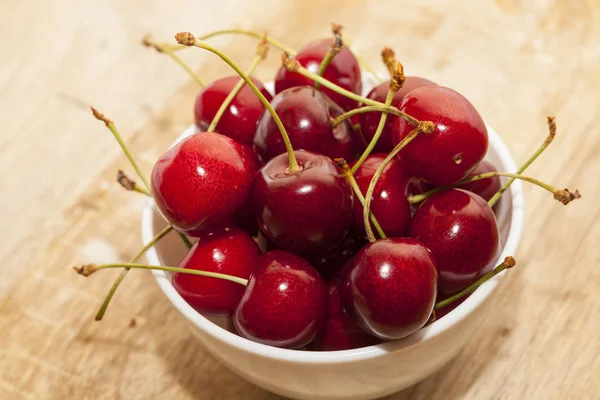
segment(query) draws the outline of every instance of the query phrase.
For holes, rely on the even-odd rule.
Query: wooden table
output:
[[[138,45],[145,32],[166,40],[181,29],[202,33],[230,27],[264,30],[297,48],[310,39],[327,36],[331,20],[344,24],[355,48],[382,72],[377,54],[384,45],[394,47],[408,74],[424,76],[462,92],[504,137],[517,160],[524,160],[546,135],[545,115],[557,116],[558,139],[528,172],[558,185],[581,189],[584,199],[565,208],[537,187],[526,186],[527,223],[517,259],[519,264],[496,302],[494,313],[458,357],[443,370],[392,399],[492,398],[535,399],[600,398],[600,297],[596,291],[600,275],[600,184],[600,135],[597,122],[600,99],[600,3],[592,0],[440,2],[398,2],[352,1],[337,5],[324,1],[231,3],[217,7],[214,2],[194,0],[174,8],[169,1],[89,1],[55,0],[51,2],[6,0],[0,3],[0,257],[0,398],[89,399],[193,399],[254,399],[277,398],[235,376],[207,354],[163,296],[148,273],[130,273],[102,324],[91,321],[96,309],[118,271],[106,272],[85,280],[73,273],[70,266],[88,261],[127,260],[140,248],[140,196],[125,192],[113,182],[117,167],[132,171],[111,136],[91,116],[86,106],[93,104],[115,120],[146,171],[166,147],[192,120],[192,103],[198,87],[170,60]],[[184,56],[208,81],[229,72],[220,59],[193,48]],[[212,41],[242,65],[250,63],[254,43],[251,39],[228,36]],[[256,75],[269,81],[278,65],[279,54],[274,51]]]

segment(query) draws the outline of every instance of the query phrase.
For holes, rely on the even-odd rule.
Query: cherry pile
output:
[[[232,318],[236,333],[258,343],[292,349],[345,350],[403,338],[431,323],[454,308],[480,285],[516,262],[511,256],[500,262],[501,243],[494,205],[515,179],[523,179],[549,191],[565,205],[581,195],[560,189],[521,174],[553,140],[557,129],[552,117],[547,118],[550,132],[543,144],[516,173],[498,172],[495,165],[483,160],[488,150],[488,134],[485,123],[473,105],[460,93],[421,77],[407,76],[391,49],[382,50],[382,58],[391,76],[362,96],[361,62],[343,42],[340,25],[333,25],[334,38],[310,42],[297,53],[274,39],[242,31],[260,39],[256,57],[246,74],[218,50],[188,32],[175,35],[179,45],[154,42],[149,36],[144,43],[174,58],[203,85],[192,108],[198,132],[178,142],[157,160],[148,181],[125,146],[113,122],[93,108],[94,116],[103,121],[118,140],[146,188],[119,172],[119,182],[126,188],[151,196],[168,225],[129,262],[75,267],[85,277],[100,269],[119,268],[123,269],[95,319],[101,319],[117,287],[130,269],[158,269],[172,272],[172,284],[189,305],[204,315]],[[185,47],[199,47],[218,55],[237,72],[206,85],[176,55]],[[174,229],[190,249],[180,266],[149,266],[136,263],[145,251]],[[282,65],[275,77],[275,94],[271,94],[258,79],[248,77],[266,56],[269,46],[283,50]],[[510,178],[503,186],[500,177]]]

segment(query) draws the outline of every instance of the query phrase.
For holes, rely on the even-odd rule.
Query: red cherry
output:
[[[205,232],[200,236],[180,265],[181,268],[216,272],[248,279],[253,271],[260,252],[254,240],[245,232],[234,226],[228,226]],[[194,309],[203,314],[222,317],[231,315],[237,306],[244,292],[245,288],[240,284],[225,280],[181,273],[174,273],[172,281],[173,285],[177,291]]]
[[[352,229],[341,242],[333,248],[324,253],[309,258],[309,260],[313,266],[325,280],[329,279],[336,273],[341,270],[348,260],[352,258],[368,241],[364,239],[362,234],[358,234]]]
[[[451,189],[433,195],[425,200],[417,211],[412,222],[409,235],[425,244],[431,251],[435,258],[439,273],[439,289],[442,294],[450,294],[461,290],[471,284],[482,274],[493,268],[499,255],[500,248],[498,227],[493,213],[486,201],[476,194],[460,189]]]
[[[360,95],[362,91],[362,78],[360,68],[357,59],[345,45],[341,52],[335,56],[327,67],[323,77],[343,88]],[[332,42],[332,39],[321,39],[308,44],[301,49],[295,58],[303,67],[314,73],[318,72],[320,64],[328,52]],[[278,72],[275,78],[275,92],[279,93],[291,87],[302,86],[313,86],[313,81],[297,73],[288,71],[285,67],[281,67]],[[353,100],[325,88],[321,88],[326,95],[347,111],[357,107],[357,102]]]
[[[421,193],[427,190],[427,185],[419,179],[410,176],[402,165],[399,159],[393,159],[384,170],[375,187],[370,207],[386,235],[390,237],[398,237],[407,235],[410,224],[412,213],[412,207],[408,200],[408,195]],[[385,153],[371,154],[356,171],[354,177],[363,195],[365,195],[375,173],[386,157]],[[355,200],[353,211],[355,226],[360,229],[361,234],[365,235],[363,213],[363,206]]]
[[[502,184],[499,176],[492,177],[475,181],[466,183],[458,186],[458,187],[472,192],[477,194],[487,202],[493,197],[495,193],[501,189]],[[469,174],[469,177],[485,173],[498,171],[494,165],[490,161],[483,160],[478,165],[473,172]]]
[[[338,278],[328,284],[329,296],[329,304],[327,320],[324,327],[319,333],[313,342],[309,346],[311,350],[324,351],[331,351],[353,349],[378,344],[381,340],[370,335],[363,331],[351,317],[344,310],[340,295],[339,282]]]
[[[274,158],[263,167],[255,178],[252,199],[260,228],[279,248],[305,256],[320,254],[334,247],[344,238],[352,223],[352,213],[353,193],[348,183],[332,160],[325,156],[301,150],[293,152],[302,170],[296,173],[288,173],[289,160],[287,152]]]
[[[343,158],[347,160],[353,160],[356,156],[357,150],[351,126],[346,120],[333,129],[331,119],[343,114],[343,110],[324,94],[314,88],[306,87],[294,87],[281,92],[274,97],[271,103],[286,129],[292,145],[296,149],[302,149],[325,155],[331,158]],[[258,123],[254,143],[258,152],[263,160],[267,161],[286,151],[280,131],[269,112],[264,112]]]
[[[429,250],[419,241],[409,238],[391,238],[376,241],[366,246],[346,265],[340,286],[342,302],[346,311],[355,318],[360,326],[368,333],[385,340],[395,340],[409,335],[424,326],[429,319],[434,306],[437,292],[437,277],[435,261]]]
[[[395,93],[392,103],[394,105],[399,105],[407,94],[413,90],[423,86],[436,85],[435,83],[423,78],[411,76],[407,76],[403,86]],[[360,127],[366,141],[369,142],[373,137],[377,129],[381,115],[379,111],[359,114]],[[392,139],[393,120],[399,117],[390,114],[388,116],[381,135],[374,149],[377,152],[391,152],[394,146]],[[384,102],[388,94],[390,81],[381,83],[373,88],[366,97],[372,100]]]
[[[299,348],[311,342],[324,325],[327,312],[327,289],[323,280],[307,261],[293,254],[279,250],[273,250],[259,257],[255,271],[251,276],[245,292],[234,315],[234,325],[240,335],[253,341],[277,347],[292,348]]]
[[[420,134],[401,151],[401,156],[409,167],[412,174],[429,182],[436,185],[450,185],[465,177],[473,170],[486,154],[488,143],[487,129],[482,119],[471,103],[459,93],[449,88],[438,86],[424,86],[410,92],[399,106],[400,110],[420,120],[433,122],[437,128],[430,135]],[[401,118],[394,118],[393,123],[393,144],[396,145],[412,131],[414,127]]]
[[[215,132],[225,135],[243,144],[252,145],[257,123],[265,107],[249,86],[245,84],[233,99],[217,124]],[[240,76],[229,76],[216,80],[201,90],[196,99],[194,111],[196,124],[201,130],[206,130],[224,101],[239,80]],[[255,78],[251,78],[253,82],[269,102],[273,98],[262,83]]]
[[[156,204],[163,216],[178,230],[184,232],[195,231],[209,227],[214,227],[232,220],[235,214],[241,210],[249,197],[255,166],[244,147],[228,137],[215,133],[196,133],[175,145],[159,158],[154,167],[151,176],[152,190]]]

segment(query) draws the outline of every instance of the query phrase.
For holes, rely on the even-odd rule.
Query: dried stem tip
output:
[[[403,85],[406,79],[405,75],[404,74],[403,65],[399,62],[398,62],[395,69],[390,81],[389,88],[395,92],[397,92]]]
[[[388,70],[391,76],[392,75],[393,76],[395,71],[397,62],[395,56],[395,54],[393,50],[387,47],[382,50],[381,54],[382,60],[384,64]]]
[[[554,192],[554,199],[559,200],[562,204],[566,205],[570,203],[571,201],[576,200],[581,198],[581,194],[577,189],[574,194],[571,192],[566,188],[562,190],[558,189]]]
[[[74,270],[79,274],[83,276],[87,277],[96,272],[96,264],[90,263],[91,264],[87,264],[77,267],[73,267]]]
[[[433,122],[429,121],[420,121],[417,128],[421,133],[427,134],[431,134],[435,129],[435,125]]]
[[[269,48],[269,44],[267,39],[267,35],[266,31],[263,37],[263,38],[259,43],[257,47],[257,54],[260,58],[264,60],[266,57],[268,53]]]
[[[556,135],[556,126],[555,117],[551,116],[547,116],[547,121],[549,129],[549,134],[552,138],[553,137]]]
[[[127,190],[131,191],[136,190],[136,182],[129,178],[122,170],[118,170],[117,175],[117,181],[121,186]]]
[[[349,166],[344,158],[335,158],[334,161],[344,174],[346,174],[350,171],[350,167]]]
[[[95,108],[92,106],[90,106],[90,108],[95,118],[104,122],[106,126],[107,126],[112,123],[112,121],[106,117],[105,116],[105,115],[100,112]]]
[[[504,263],[507,269],[509,269],[515,266],[516,264],[516,260],[511,256],[509,256],[505,258]]]
[[[180,32],[175,35],[175,38],[178,43],[182,45],[189,46],[193,46],[196,40],[193,34],[189,32]]]
[[[332,23],[331,28],[332,26],[332,31],[334,35],[340,35],[343,28],[343,26],[339,24],[335,23]]]
[[[289,71],[291,72],[295,72],[299,69],[300,65],[298,61],[295,59],[290,57],[287,53],[283,53],[282,56],[282,63],[285,68]]]

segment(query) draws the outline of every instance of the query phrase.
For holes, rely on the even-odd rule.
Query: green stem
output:
[[[504,261],[489,272],[470,285],[466,288],[450,297],[439,302],[434,305],[434,310],[437,310],[448,305],[461,298],[473,292],[482,285],[506,269],[512,268],[516,263],[513,257],[507,257]]]
[[[391,106],[388,107],[384,106],[365,106],[353,109],[344,113],[333,119],[332,119],[331,123],[333,128],[337,127],[339,124],[355,115],[371,112],[379,112],[392,114],[404,118],[407,114],[399,110],[395,107]]]
[[[343,172],[353,191],[355,195],[359,200],[362,206],[364,207],[365,201],[364,197],[359,187],[357,182],[348,165],[344,159],[336,159],[335,161]],[[370,212],[370,218],[371,222],[377,231],[379,235],[382,239],[387,238],[381,226],[376,218],[372,212]]]
[[[383,131],[387,118],[387,112],[382,112],[380,118],[379,123],[374,135],[366,148],[352,168],[350,173],[354,174],[362,164],[364,161],[371,153],[375,147]],[[390,85],[390,88],[387,94],[384,105],[386,108],[390,107],[392,101],[398,89],[396,85]]]
[[[158,266],[146,265],[131,263],[111,263],[95,266],[93,266],[92,270],[85,274],[82,269],[76,268],[77,272],[86,276],[99,270],[106,269],[124,268],[152,270],[160,270],[175,273],[181,273],[209,277],[226,280],[237,283],[244,286],[247,286],[248,280],[243,278],[219,273],[175,267],[165,266]]]
[[[288,135],[278,115],[268,101],[256,86],[242,70],[236,65],[223,53],[217,49],[197,39],[190,33],[183,32],[177,34],[175,37],[180,44],[198,47],[209,51],[217,55],[239,74],[250,87],[261,101],[267,110],[268,110],[279,129],[288,154],[289,164],[288,173],[292,174],[298,172],[302,169],[298,164]]]
[[[188,250],[191,249],[192,245],[192,244],[189,240],[183,233],[179,232],[177,232],[179,236]]]
[[[91,107],[92,112],[96,118],[104,122],[106,126],[111,132],[123,151],[139,177],[142,180],[148,191],[151,191],[149,182],[146,178],[124,142],[114,123],[93,107]]]
[[[239,92],[242,88],[245,83],[244,79],[240,79],[226,98],[215,115],[210,125],[207,130],[207,132],[213,132],[216,128],[216,127],[222,116],[229,106],[235,97]],[[247,75],[250,76],[254,71],[259,64],[264,58],[258,54],[253,60],[248,70]]]
[[[556,134],[556,126],[554,117],[548,117],[547,120],[549,128],[549,133],[542,144],[530,157],[517,171],[516,173],[519,174],[523,173],[537,158],[548,146],[553,140]],[[515,180],[515,178],[510,178],[494,195],[489,201],[488,203],[490,207],[493,207],[500,198],[505,191],[510,187]]]
[[[116,291],[126,276],[130,269],[131,268],[125,268],[117,278],[114,282],[111,288],[105,298],[102,304],[95,317],[95,321],[101,321]],[[169,225],[162,230],[153,238],[132,258],[130,262],[134,263],[142,257],[145,253],[148,250],[152,247],[166,235],[173,230],[173,226]]]
[[[505,172],[488,172],[468,177],[452,185],[442,186],[438,187],[426,192],[419,194],[409,196],[408,200],[412,204],[419,203],[432,195],[461,185],[467,183],[479,180],[486,179],[496,176],[510,177],[514,179],[518,179],[529,182],[541,187],[555,195],[557,188],[533,178],[517,174]]]
[[[368,240],[372,243],[377,239],[373,236],[373,232],[369,223],[370,207],[375,187],[380,177],[387,166],[396,155],[422,131],[418,128],[411,131],[386,157],[376,171],[371,181],[366,193],[363,210],[363,220],[365,224],[365,231],[366,231]]]
[[[343,44],[341,35],[338,31],[335,35],[334,40],[329,49],[326,55],[323,59],[319,67],[317,74],[322,77],[324,75],[325,71],[330,63],[334,58],[343,48]],[[314,89],[319,89],[320,85],[319,82],[314,81]]]

